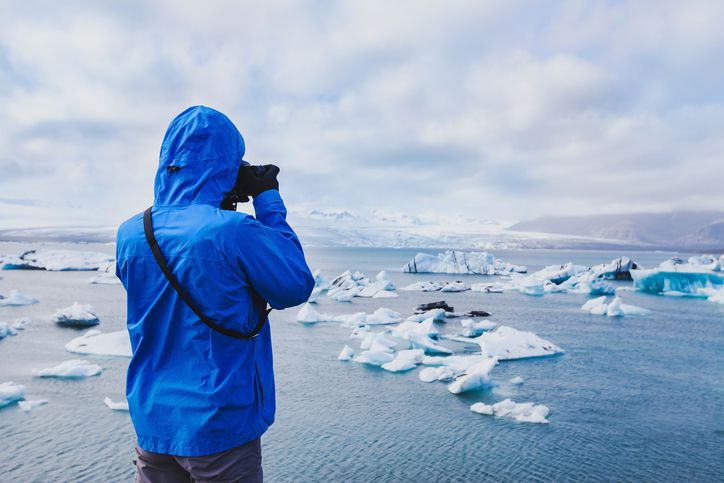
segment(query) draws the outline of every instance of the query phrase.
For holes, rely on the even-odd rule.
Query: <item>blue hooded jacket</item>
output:
[[[159,269],[144,235],[142,213],[121,224],[117,236],[117,273],[127,292],[127,322],[133,353],[127,373],[127,397],[140,448],[148,451],[179,456],[203,456],[234,448],[261,436],[274,421],[275,395],[270,327],[268,321],[256,339],[238,340],[208,328],[181,299]],[[201,106],[187,109],[173,120],[165,134],[155,181],[153,219],[155,236],[172,272],[208,318],[225,327],[249,334],[255,326],[266,301],[277,310],[306,302],[314,284],[298,238],[285,220],[287,211],[277,190],[265,191],[254,199],[255,216],[219,209],[222,198],[232,188],[245,151],[243,138],[230,120],[220,112]]]

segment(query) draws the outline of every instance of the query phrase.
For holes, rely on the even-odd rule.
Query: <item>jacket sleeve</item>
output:
[[[256,220],[250,219],[242,225],[243,232],[237,235],[244,238],[244,243],[240,244],[239,263],[247,276],[253,289],[268,302],[272,308],[281,309],[301,304],[307,300],[314,286],[314,279],[306,262],[301,245],[295,233],[286,221],[286,209],[277,190],[269,190],[254,198]]]

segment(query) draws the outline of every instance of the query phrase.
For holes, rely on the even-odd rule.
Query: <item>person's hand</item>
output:
[[[245,166],[240,168],[239,175],[241,179],[241,185],[245,193],[255,198],[262,193],[271,189],[279,190],[279,184],[277,178],[280,169],[275,165],[265,165],[263,166]]]

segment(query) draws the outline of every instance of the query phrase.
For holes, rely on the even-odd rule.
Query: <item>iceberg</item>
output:
[[[132,353],[129,335],[127,330],[105,333],[98,330],[91,329],[81,336],[72,340],[64,346],[67,352],[89,355],[115,356],[122,357],[131,357]]]
[[[442,288],[442,284],[440,282],[426,281],[419,281],[421,282],[416,282],[401,288],[401,290],[410,291],[430,292],[434,291],[438,291]]]
[[[10,381],[8,382],[0,383],[0,408],[8,405],[20,400],[24,398],[25,387],[19,384]]]
[[[509,288],[506,284],[498,283],[492,283],[494,284],[486,283],[479,283],[471,285],[471,291],[477,292],[490,293],[502,293]]]
[[[0,339],[2,339],[9,336],[13,336],[17,335],[17,333],[15,329],[9,326],[9,324],[5,322],[0,322]]]
[[[30,412],[34,408],[48,403],[48,399],[39,399],[35,400],[26,400],[18,401],[17,403],[20,409],[24,412]]]
[[[339,354],[337,359],[342,361],[346,361],[351,360],[354,358],[354,353],[353,349],[349,346],[345,345]]]
[[[53,271],[78,271],[99,270],[114,261],[114,257],[101,253],[70,250],[62,250],[41,248],[39,249],[27,251],[17,257],[9,256],[0,256],[0,267],[5,270],[22,269],[35,269]]]
[[[88,279],[88,283],[93,284],[102,284],[117,285],[121,284],[121,280],[116,277],[116,266],[115,262],[110,262],[98,268],[98,274]]]
[[[324,316],[316,311],[312,305],[308,302],[303,304],[297,314],[297,321],[303,324],[312,324],[326,320],[327,316]]]
[[[104,397],[104,404],[112,410],[115,411],[129,411],[129,406],[127,400],[116,402],[112,401],[109,397]]]
[[[421,362],[424,356],[424,352],[419,349],[412,349],[408,350],[400,350],[392,361],[382,364],[382,369],[392,372],[403,372],[411,370],[417,367]]]
[[[351,301],[353,297],[373,297],[381,292],[391,292],[396,289],[395,285],[390,281],[386,272],[382,271],[377,274],[374,282],[366,278],[363,273],[347,270],[334,279],[329,283],[330,287],[327,290],[327,295],[331,298],[339,302],[344,302]],[[387,296],[385,295],[379,295],[378,298]]]
[[[462,328],[461,336],[466,337],[479,337],[483,332],[494,329],[497,324],[491,321],[484,320],[480,321],[475,321],[472,319],[461,319],[460,321]]]
[[[411,315],[405,320],[416,322],[420,322],[424,321],[428,319],[432,319],[437,322],[444,322],[446,315],[446,311],[440,308],[436,308],[424,312]]]
[[[498,358],[492,357],[483,360],[467,369],[464,374],[456,378],[448,387],[448,391],[453,394],[457,394],[482,388],[490,385],[491,381],[489,375],[494,366],[498,364]]]
[[[399,313],[387,308],[378,308],[371,314],[367,315],[365,322],[366,325],[386,325],[399,323],[401,321],[401,317]]]
[[[631,316],[647,315],[651,310],[623,303],[621,298],[616,295],[610,304],[606,304],[606,296],[602,296],[588,301],[584,303],[581,309],[588,312],[593,315],[606,315],[610,317]]]
[[[62,326],[77,327],[87,327],[97,325],[101,322],[94,308],[88,304],[79,304],[78,302],[74,302],[74,304],[68,307],[58,309],[53,316],[52,321]]]
[[[479,402],[471,405],[470,410],[476,413],[486,415],[494,415],[500,418],[510,418],[521,422],[538,423],[544,424],[548,423],[549,408],[543,405],[537,405],[533,403],[517,403],[509,399],[506,399],[498,403],[492,405],[488,405]]]
[[[391,352],[383,351],[378,351],[366,350],[359,355],[354,358],[353,361],[369,365],[378,366],[390,362],[394,360],[394,356]]]
[[[520,331],[508,326],[500,326],[492,331],[484,332],[481,336],[469,340],[478,344],[483,355],[490,357],[494,357],[500,360],[509,360],[549,356],[565,352],[561,348],[531,332]]]
[[[337,315],[333,316],[321,314],[314,312],[315,316],[309,316],[310,321],[317,318],[316,322],[324,320],[339,322],[344,326],[353,327],[380,325],[389,325],[399,323],[401,318],[399,313],[387,308],[377,308],[373,313],[369,314],[362,312],[350,314]]]
[[[513,273],[523,273],[527,271],[526,267],[514,265],[503,261],[486,252],[466,252],[451,250],[433,255],[426,253],[418,253],[402,270],[409,273],[435,273],[489,275],[501,275]]]
[[[0,306],[23,306],[37,303],[39,301],[27,295],[21,293],[17,290],[11,290],[8,296],[0,294]]]
[[[421,349],[427,354],[452,354],[453,351],[439,344],[434,340],[429,337],[429,336],[417,333],[409,333],[409,341],[412,348]]]
[[[610,262],[589,267],[576,265],[571,262],[561,265],[551,265],[526,277],[513,279],[509,285],[499,287],[503,289],[516,289],[527,295],[543,295],[547,293],[582,293],[594,295],[606,295],[615,293],[615,287],[604,280],[613,279],[631,279],[630,272],[638,266],[627,257],[620,257]]]
[[[12,328],[16,330],[24,330],[27,324],[31,322],[31,319],[27,317],[23,317],[15,320],[13,325]]]
[[[458,376],[463,374],[471,367],[484,361],[486,358],[480,355],[452,355],[447,357],[433,356],[425,356],[422,361],[422,365],[429,366],[420,371],[419,378],[422,382],[445,381],[451,380]]]
[[[90,363],[87,360],[73,359],[64,362],[56,366],[40,370],[33,370],[33,376],[45,378],[49,377],[67,379],[75,379],[94,376],[98,375],[102,372],[102,368],[98,365]]]
[[[518,376],[516,376],[509,380],[509,383],[512,385],[521,385],[524,383],[524,379],[522,377]]]
[[[466,286],[464,282],[460,281],[456,281],[452,282],[443,282],[440,291],[443,292],[460,292],[470,290],[470,288]]]
[[[315,285],[315,287],[320,289],[321,291],[328,290],[331,286],[330,282],[322,275],[320,270],[318,269],[313,272],[313,276]]]
[[[674,258],[661,263],[657,269],[640,269],[631,271],[635,289],[646,292],[667,295],[705,297],[712,292],[724,288],[724,271],[722,271],[722,264],[724,257],[717,257],[713,255],[704,255],[697,257],[691,257],[687,262]]]

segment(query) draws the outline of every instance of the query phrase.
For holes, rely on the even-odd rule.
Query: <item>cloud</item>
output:
[[[0,204],[0,224],[116,223],[149,205],[160,142],[167,123],[187,106],[202,103],[227,112],[246,137],[249,160],[282,165],[282,189],[289,206],[360,210],[393,209],[411,214],[440,213],[501,219],[528,218],[541,215],[724,207],[722,148],[724,143],[724,66],[720,61],[724,34],[717,21],[724,13],[721,2],[423,2],[187,2],[139,2],[21,2],[3,6],[0,27],[0,188],[4,199],[30,200],[39,207]]]

